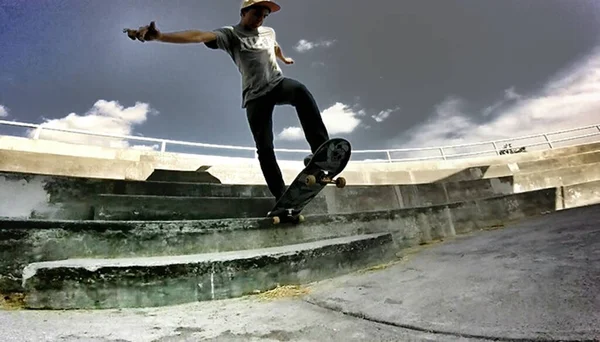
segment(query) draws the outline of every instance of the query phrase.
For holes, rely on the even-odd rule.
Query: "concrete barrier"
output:
[[[232,158],[222,157],[127,149],[119,149],[71,144],[53,141],[33,140],[24,138],[0,136],[0,151],[6,151],[30,153],[30,156],[45,155],[52,155],[55,162],[46,162],[42,165],[28,162],[20,162],[17,153],[5,157],[14,164],[23,164],[18,170],[12,166],[5,168],[8,162],[0,160],[0,171],[16,171],[89,177],[97,177],[98,172],[94,172],[94,167],[84,165],[89,162],[98,165],[103,160],[121,160],[141,163],[135,168],[194,171],[203,166],[211,166],[211,173],[221,179],[224,183],[263,184],[264,180],[257,161],[250,158]],[[490,168],[490,177],[502,176],[495,173],[493,166],[534,162],[596,151],[600,151],[600,142],[549,150],[490,157],[476,157],[452,160],[421,161],[394,163],[379,162],[367,163],[349,163],[344,175],[355,184],[390,184],[438,181],[469,168]],[[129,173],[117,170],[102,175],[98,178],[131,179],[146,180],[147,172],[136,172],[130,169]],[[301,157],[296,161],[280,161],[286,181],[291,181],[302,166]],[[61,157],[72,157],[64,160],[77,160],[76,157],[83,158],[80,163],[85,164],[78,168],[73,165],[62,167],[54,165],[60,163]],[[427,171],[446,170],[439,173],[434,172],[427,176]],[[383,177],[379,172],[389,173]]]
[[[374,164],[364,165],[350,165],[340,176],[346,177],[348,184],[361,185],[369,185],[421,184],[437,182],[451,182],[502,177],[514,175],[525,172],[541,171],[553,167],[574,166],[600,162],[600,152],[589,152],[580,154],[545,160],[471,167],[463,169],[438,169],[404,170],[399,168],[411,168],[401,163],[388,163],[386,168]],[[156,169],[170,170],[169,162],[157,163],[155,158],[141,157],[141,161],[130,161],[79,157],[0,150],[0,171],[26,172],[41,174],[116,179],[147,180]],[[215,181],[228,184],[265,185],[263,173],[257,164],[239,164],[234,167],[227,163],[205,167],[210,177],[216,178]],[[285,182],[289,184],[296,176],[301,166],[293,168],[283,165],[282,170]],[[186,168],[179,171],[194,172],[203,166],[190,159],[186,163]]]

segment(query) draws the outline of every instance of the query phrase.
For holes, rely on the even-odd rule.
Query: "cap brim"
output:
[[[265,2],[263,3],[259,3],[259,5],[268,7],[272,13],[279,11],[281,8],[279,5],[273,2]]]

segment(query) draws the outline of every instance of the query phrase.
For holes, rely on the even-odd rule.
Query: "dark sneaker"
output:
[[[306,167],[309,163],[313,156],[313,154],[310,154],[304,158],[304,166]]]

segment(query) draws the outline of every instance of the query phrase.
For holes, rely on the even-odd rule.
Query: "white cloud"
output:
[[[510,88],[505,91],[501,100],[483,109],[478,114],[468,110],[466,101],[456,97],[449,97],[435,107],[433,119],[412,129],[408,139],[396,140],[392,145],[397,148],[430,147],[465,143],[489,141],[494,139],[513,138],[590,125],[600,124],[600,62],[600,46],[594,53],[568,68],[549,81],[538,93],[527,96],[516,92],[514,88]],[[490,118],[484,123],[478,123],[476,119],[482,116]]]
[[[147,120],[149,114],[158,114],[148,104],[139,102],[130,107],[125,107],[121,105],[116,101],[112,101],[98,100],[91,109],[82,115],[71,113],[64,117],[59,119],[53,119],[47,120],[43,123],[43,127],[83,130],[96,132],[100,133],[132,136],[133,125],[139,125],[143,123]],[[128,141],[117,138],[101,137],[87,135],[83,134],[54,131],[42,129],[39,138],[44,139],[83,144],[97,145],[109,147],[121,148],[154,149],[158,147],[157,143],[151,146],[139,145],[130,146]],[[28,133],[29,137],[33,137],[37,130],[30,130]]]
[[[278,138],[282,140],[300,140],[304,138],[304,134],[303,130],[299,127],[288,127],[284,129],[283,129],[281,133],[279,133]]]
[[[338,102],[323,111],[322,116],[324,123],[330,135],[336,135],[342,133],[351,133],[360,125],[361,121],[360,117],[365,115],[364,110],[357,110],[353,109],[347,105]],[[304,139],[304,133],[300,127],[287,127],[280,132],[277,137],[282,140],[300,140]]]
[[[0,105],[0,118],[7,117],[8,115],[8,108],[4,107],[6,106]]]
[[[384,121],[389,118],[390,114],[400,109],[401,108],[397,107],[393,109],[387,109],[380,112],[376,115],[374,115],[370,116],[377,122],[380,123]]]
[[[317,47],[329,47],[335,43],[337,41],[333,40],[323,40],[316,42],[311,42],[307,40],[303,39],[301,39],[294,47],[295,50],[300,53],[308,51],[313,49]]]

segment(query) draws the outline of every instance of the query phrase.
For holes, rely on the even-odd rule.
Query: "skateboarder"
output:
[[[280,6],[270,0],[244,0],[241,5],[240,20],[238,24],[219,28],[213,31],[186,30],[178,32],[162,33],[156,29],[154,22],[137,30],[124,29],[124,32],[133,40],[137,39],[142,42],[155,41],[170,43],[203,43],[209,48],[223,50],[228,53],[240,71],[242,79],[242,108],[245,108],[250,129],[255,142],[259,162],[266,182],[271,193],[278,200],[285,191],[286,187],[274,152],[272,115],[275,106],[288,104],[294,106],[308,143],[313,153],[317,150],[320,145],[329,139],[328,133],[315,100],[306,86],[296,80],[284,76],[277,62],[277,57],[286,64],[294,64],[291,58],[285,57],[276,39],[275,31],[269,27],[262,26],[267,16],[280,10]],[[306,165],[312,153],[304,159]]]

